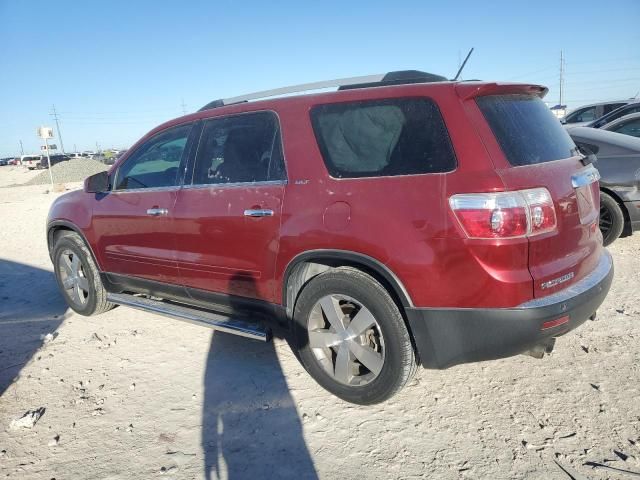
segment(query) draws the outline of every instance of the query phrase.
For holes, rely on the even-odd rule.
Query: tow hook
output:
[[[553,351],[555,343],[556,338],[549,338],[535,345],[529,350],[523,353],[538,359],[542,359],[545,354],[549,354]]]
[[[597,311],[593,313],[589,318],[589,320],[594,321],[597,319]]]

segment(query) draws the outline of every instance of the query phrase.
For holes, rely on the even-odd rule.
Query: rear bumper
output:
[[[561,291],[543,298],[535,299],[513,308],[487,309],[455,309],[407,308],[406,312],[421,363],[426,368],[444,369],[459,364],[507,357],[528,351],[537,345],[564,334],[580,325],[593,315],[604,300],[610,288],[614,272],[612,257],[604,249],[602,257],[593,272],[575,284]]]

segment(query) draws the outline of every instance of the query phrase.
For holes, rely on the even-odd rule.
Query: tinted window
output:
[[[193,184],[217,184],[274,181],[286,179],[278,120],[274,112],[258,112],[208,120],[204,125],[197,152],[193,178]]]
[[[614,104],[610,104],[604,105],[603,114],[607,114],[612,111],[620,107],[625,105],[625,103],[616,103]]]
[[[509,162],[515,166],[534,164],[566,158],[573,156],[575,151],[575,145],[558,120],[539,97],[527,95],[497,95],[477,98],[477,103]]]
[[[153,188],[177,185],[177,174],[192,124],[176,127],[163,131],[147,141],[133,153],[119,169],[116,178],[116,189],[128,189]]]
[[[611,130],[621,134],[625,134],[637,137],[640,137],[640,119],[635,119],[633,120],[625,121],[612,129]]]
[[[567,123],[574,123],[591,121],[597,118],[596,112],[597,106],[592,106],[594,107],[590,107],[583,109],[579,110],[575,112],[567,118]]]
[[[454,152],[440,112],[433,101],[426,99],[386,99],[380,100],[321,105],[313,108],[311,114],[314,131],[328,171],[334,178],[349,178],[433,173],[452,171],[456,165]]]
[[[598,119],[598,121],[588,126],[592,126],[596,128],[599,128],[623,116],[631,114],[640,112],[640,102],[637,103],[629,104],[611,112],[611,113]]]

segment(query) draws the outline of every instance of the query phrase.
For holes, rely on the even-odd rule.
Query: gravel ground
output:
[[[633,477],[620,471],[640,472],[640,235],[619,240],[610,247],[617,268],[612,290],[599,312],[598,319],[559,339],[554,352],[540,361],[526,356],[455,367],[444,371],[420,370],[412,383],[390,401],[378,406],[361,407],[344,403],[321,389],[304,371],[285,342],[261,343],[121,307],[96,317],[81,317],[68,310],[57,290],[42,229],[50,203],[58,194],[43,195],[44,187],[0,188],[0,347],[0,477],[11,479],[129,479],[133,478],[212,479],[278,478],[305,479],[449,479],[620,480]],[[593,468],[591,462],[618,470]],[[559,465],[576,473],[566,474]]]
[[[82,181],[89,176],[102,171],[108,170],[109,166],[92,159],[72,159],[67,161],[61,162],[53,166],[51,170],[53,175],[53,179],[56,184]],[[34,177],[27,181],[24,185],[40,185],[50,183],[50,176],[48,171],[44,170]]]

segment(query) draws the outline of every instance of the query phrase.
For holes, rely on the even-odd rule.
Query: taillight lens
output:
[[[545,187],[525,190],[506,192],[463,194],[452,195],[449,200],[451,208],[466,234],[469,238],[515,238],[535,235],[555,230],[557,223],[554,205],[550,194]]]

